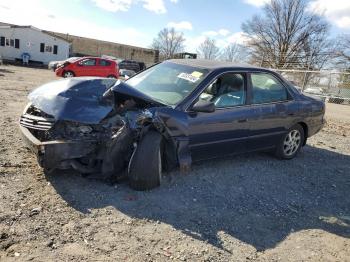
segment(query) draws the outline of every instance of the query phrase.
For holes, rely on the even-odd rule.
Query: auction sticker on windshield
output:
[[[178,75],[178,79],[179,78],[189,81],[193,83],[197,82],[199,79],[199,77],[195,75],[186,73],[181,73]]]

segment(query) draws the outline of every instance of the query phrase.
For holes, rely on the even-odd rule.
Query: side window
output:
[[[264,73],[251,73],[252,89],[252,93],[253,97],[252,102],[254,104],[268,103],[271,102],[284,101],[288,99],[287,91],[280,81],[270,74]]]
[[[82,61],[78,64],[80,64],[84,66],[95,66],[96,64],[96,60],[94,59],[86,59]]]
[[[112,64],[108,61],[106,60],[102,60],[101,58],[100,62],[100,66],[109,66]]]
[[[222,108],[236,106],[245,105],[246,96],[245,83],[246,83],[245,78],[242,74],[234,73],[228,73],[219,77],[211,84],[210,84],[200,96],[200,99],[210,101],[214,103],[217,108]]]

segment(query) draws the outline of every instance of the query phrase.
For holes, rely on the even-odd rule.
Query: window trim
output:
[[[97,59],[93,58],[86,58],[80,61],[79,62],[80,66],[88,66],[86,67],[96,66],[97,64]],[[83,64],[82,65],[83,61],[87,61],[88,60],[95,60],[95,64],[93,65],[87,65]]]
[[[112,66],[112,62],[105,59],[99,59],[99,61],[98,65],[104,67],[108,67]],[[107,65],[102,65],[101,62],[105,62],[109,64]]]
[[[236,108],[248,106],[249,105],[248,102],[249,99],[248,94],[249,87],[248,78],[248,72],[244,71],[235,70],[233,71],[226,71],[219,74],[214,77],[202,90],[191,102],[188,107],[183,111],[186,112],[193,112],[190,110],[194,104],[198,101],[201,94],[213,83],[220,77],[223,75],[228,74],[240,74],[245,78],[244,85],[244,90],[246,93],[244,104],[240,105],[236,105],[227,107],[215,107],[215,110],[223,110]],[[208,77],[210,74],[207,76]]]
[[[250,99],[250,105],[260,105],[273,104],[286,102],[294,100],[293,96],[291,95],[289,90],[287,86],[285,84],[279,77],[272,73],[264,71],[249,71],[248,74],[249,79]],[[287,95],[287,99],[285,100],[272,101],[268,102],[260,103],[253,103],[253,85],[251,75],[254,74],[265,74],[270,75],[275,79],[283,86],[286,91]]]

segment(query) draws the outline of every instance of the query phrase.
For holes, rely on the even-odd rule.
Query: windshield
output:
[[[177,104],[190,94],[204,78],[208,74],[208,70],[169,62],[165,62],[154,66],[127,80],[127,84],[133,87],[155,100],[164,104],[172,106]]]

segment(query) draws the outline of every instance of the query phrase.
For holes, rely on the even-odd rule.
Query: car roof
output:
[[[249,64],[237,63],[222,61],[213,60],[197,59],[172,59],[170,60],[166,60],[173,63],[191,66],[196,67],[204,68],[209,70],[213,70],[223,68],[248,69],[270,71],[270,70],[263,68],[250,65]]]
[[[90,56],[85,56],[83,57],[78,57],[79,60],[86,59],[98,59],[110,61],[115,62],[115,60],[107,58],[98,57]]]

